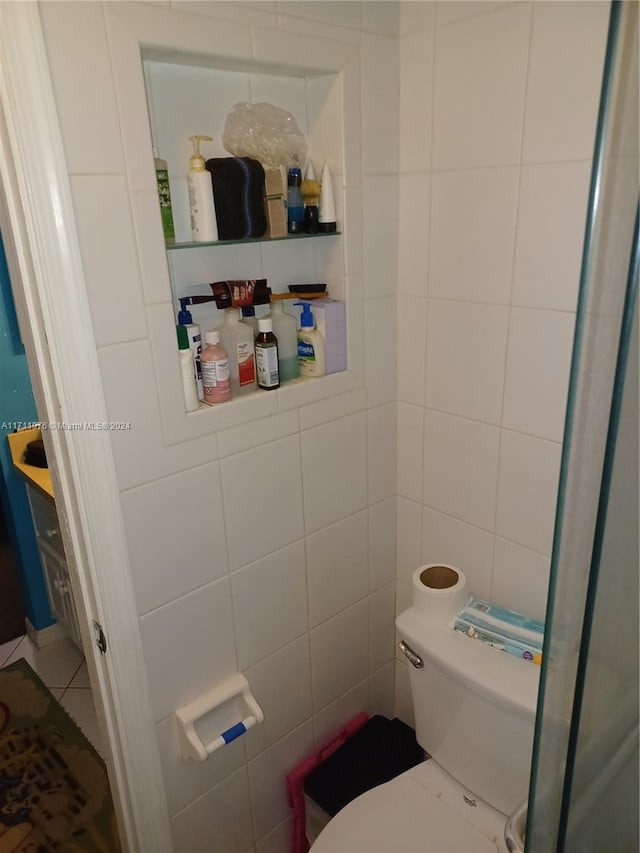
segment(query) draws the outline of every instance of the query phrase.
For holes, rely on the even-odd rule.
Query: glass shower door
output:
[[[554,853],[558,851],[629,853],[638,849],[638,466],[638,319],[637,315],[638,255],[638,3],[613,0],[598,124],[582,270],[554,540],[544,653],[539,696],[525,842],[527,853]]]

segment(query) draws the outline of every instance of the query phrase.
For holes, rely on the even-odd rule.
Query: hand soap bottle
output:
[[[219,330],[221,343],[228,355],[232,397],[242,396],[257,389],[254,347],[254,336],[251,327],[240,321],[240,313],[238,309],[230,308],[226,310],[225,324]]]
[[[192,238],[194,242],[218,242],[218,232],[211,174],[207,171],[204,158],[200,153],[200,141],[212,141],[212,137],[204,135],[194,135],[190,137],[193,146],[194,152],[190,160],[190,165],[187,177],[191,220]]]
[[[300,319],[300,328],[297,334],[299,371],[301,376],[318,377],[325,375],[324,341],[322,335],[315,327],[314,317],[309,304],[301,302],[294,304],[301,305],[303,309]]]

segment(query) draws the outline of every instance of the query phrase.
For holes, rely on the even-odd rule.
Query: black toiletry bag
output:
[[[212,158],[206,161],[206,166],[212,177],[219,240],[229,240],[263,236],[268,228],[264,208],[264,196],[265,176],[263,166],[255,159],[244,157],[227,157],[225,158]]]

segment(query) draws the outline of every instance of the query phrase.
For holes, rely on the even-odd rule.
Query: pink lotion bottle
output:
[[[226,402],[231,399],[231,391],[229,361],[227,353],[220,345],[220,338],[218,330],[207,332],[205,336],[206,346],[202,351],[200,357],[204,401],[209,404],[217,404]]]

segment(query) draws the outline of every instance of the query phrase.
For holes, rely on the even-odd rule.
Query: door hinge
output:
[[[107,648],[107,640],[101,625],[93,619],[93,624],[96,634],[96,643],[101,653],[105,655]]]

